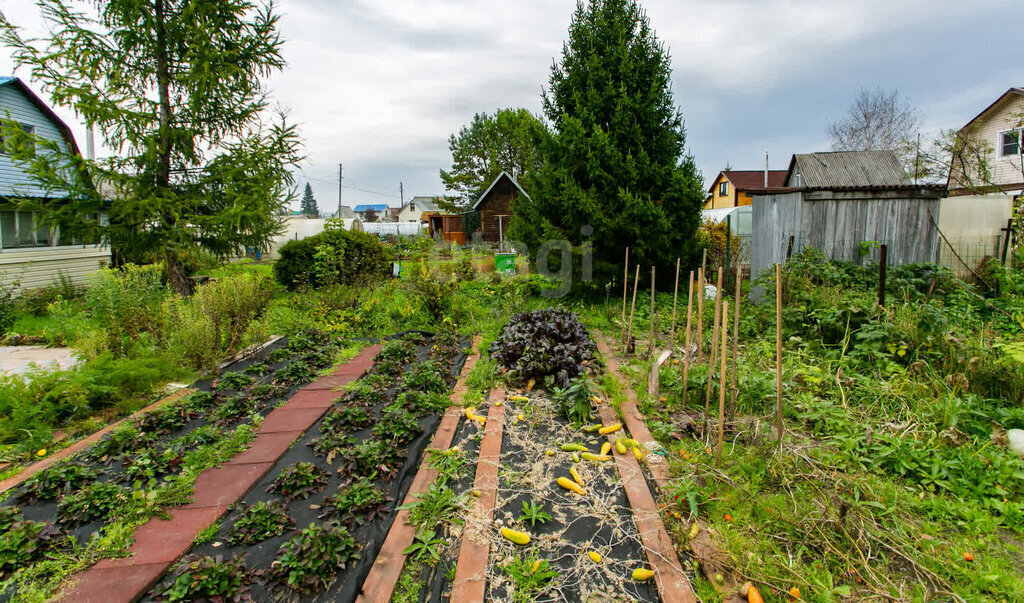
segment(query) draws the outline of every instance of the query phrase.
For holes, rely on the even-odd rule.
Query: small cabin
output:
[[[529,197],[515,179],[507,171],[503,171],[480,197],[471,209],[480,212],[480,225],[479,230],[483,241],[495,243],[503,243],[508,229],[509,223],[513,216],[512,205],[520,196]]]

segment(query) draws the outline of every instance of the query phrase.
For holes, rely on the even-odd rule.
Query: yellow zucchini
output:
[[[530,543],[530,535],[523,532],[516,531],[506,527],[502,527],[501,532],[502,536],[508,540],[518,545],[525,545]]]
[[[570,467],[570,473],[574,480],[579,486],[584,487],[585,483],[577,471],[576,467]]]
[[[605,455],[597,455],[587,452],[581,454],[582,459],[585,460],[599,462],[603,462],[612,460],[612,457]]]
[[[558,485],[565,489],[566,489],[581,495],[585,495],[585,491],[575,482],[567,478],[563,477],[559,477],[556,481]]]
[[[616,451],[621,455],[627,454],[627,449],[625,443],[621,440],[617,440],[615,444]]]
[[[643,568],[637,568],[632,571],[632,579],[635,581],[645,581],[651,579],[654,575],[654,571],[649,569]]]
[[[608,426],[602,427],[597,431],[601,435],[606,435],[612,433],[621,429],[621,423],[616,423]]]
[[[612,446],[610,442],[604,442],[602,445],[600,452],[600,455],[605,456],[603,455],[608,455],[610,451]]]
[[[588,555],[592,561],[596,563],[600,563],[602,560],[602,556],[598,553],[594,551],[590,551],[589,550]]]

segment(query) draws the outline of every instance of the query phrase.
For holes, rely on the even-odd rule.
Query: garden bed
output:
[[[385,343],[370,373],[349,387],[330,410],[285,453],[257,485],[150,592],[143,600],[185,599],[216,595],[228,597],[244,593],[256,600],[354,600],[393,521],[399,501],[405,496],[425,449],[448,402],[448,395],[465,358],[461,350],[466,343],[451,335],[428,336],[414,331]],[[226,582],[209,576],[230,576]]]
[[[127,543],[122,534],[163,509],[188,502],[195,477],[205,469],[228,460],[247,446],[262,418],[336,360],[342,342],[313,332],[278,342],[247,359],[234,363],[218,378],[197,382],[196,392],[135,419],[88,448],[36,474],[17,487],[3,493],[0,511],[3,533],[0,537],[0,601],[10,600],[22,591],[36,592],[52,576],[73,570],[82,559],[94,559],[119,551],[96,552],[107,540]]]

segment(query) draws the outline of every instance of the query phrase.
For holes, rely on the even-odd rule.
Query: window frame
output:
[[[727,180],[724,180],[719,183],[719,191],[718,196],[725,197],[729,195],[729,184]]]
[[[31,155],[36,156],[37,146],[34,139],[36,130],[36,126],[32,124],[29,124],[15,120],[11,120],[9,121],[17,123],[21,126],[22,130],[32,138],[32,150]],[[12,155],[5,150],[2,132],[0,132],[0,156],[9,157]]]
[[[1024,128],[1010,128],[1012,129],[1002,130],[998,134],[997,146],[999,150],[999,157],[1018,157],[1021,153],[1021,132],[1024,131]],[[1004,137],[1005,136],[1012,133],[1017,133],[1017,152],[1013,153],[1004,153],[1005,148]]]

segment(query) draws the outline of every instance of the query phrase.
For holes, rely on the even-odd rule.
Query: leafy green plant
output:
[[[358,545],[345,528],[333,526],[321,527],[312,524],[282,546],[275,561],[265,573],[268,581],[287,593],[303,595],[312,595],[329,586],[339,570],[344,570],[348,564],[359,558]]]
[[[535,527],[537,523],[545,523],[552,520],[552,516],[543,510],[543,505],[532,501],[523,500],[522,503],[522,513],[519,520],[525,522],[529,522],[531,526]]]
[[[406,371],[402,379],[402,388],[406,391],[419,391],[427,393],[445,393],[448,389],[448,384],[445,376],[438,364],[432,361],[426,361],[412,366]]]
[[[388,440],[400,444],[405,444],[412,440],[421,431],[416,417],[403,408],[399,402],[383,409],[380,419],[373,428],[373,434],[381,440]]]
[[[221,375],[217,380],[217,390],[238,390],[253,383],[254,379],[252,375],[242,372],[228,372]]]
[[[320,428],[322,433],[342,433],[366,428],[374,424],[375,420],[373,413],[366,408],[355,406],[349,406],[331,412],[323,419]]]
[[[17,520],[21,513],[18,509],[13,508],[0,516],[0,580],[5,579],[18,570],[40,559],[53,545],[60,532],[55,526],[41,522]]]
[[[468,500],[467,495],[458,495],[448,486],[435,481],[429,486],[428,491],[420,495],[416,501],[404,504],[398,509],[409,510],[408,519],[410,524],[423,528],[432,528],[442,523],[451,523],[460,524],[464,523],[459,514],[466,509]]]
[[[228,541],[233,546],[254,544],[275,536],[279,536],[294,527],[294,522],[289,516],[286,508],[280,501],[273,501],[267,502],[261,501],[246,508],[231,528],[228,534]]]
[[[253,387],[249,392],[250,397],[256,400],[268,400],[272,398],[277,398],[285,396],[289,390],[288,386],[280,384],[262,384]]]
[[[595,394],[589,378],[585,374],[571,380],[568,386],[564,388],[553,388],[551,398],[557,405],[564,416],[574,423],[578,424],[586,422],[589,418],[592,411],[592,400]]]
[[[69,461],[65,461],[57,464],[31,477],[25,484],[25,490],[21,496],[23,500],[30,502],[37,500],[53,500],[63,495],[81,488],[85,485],[94,481],[99,477],[99,473],[90,467]]]
[[[182,451],[169,448],[161,451],[150,449],[144,449],[140,451],[128,453],[121,459],[125,467],[124,480],[130,483],[134,482],[136,489],[143,484],[154,485],[155,479],[175,471],[180,468],[183,457]]]
[[[249,586],[252,581],[252,571],[246,566],[243,555],[226,560],[220,557],[200,556],[192,556],[181,559],[174,572],[174,578],[170,585],[159,593],[160,598],[169,602],[204,601],[240,602],[249,600]]]
[[[216,423],[220,425],[227,425],[235,423],[258,411],[262,406],[261,401],[250,396],[240,394],[226,399],[218,405],[213,414],[216,419]]]
[[[163,407],[148,413],[137,420],[136,424],[141,432],[158,435],[166,435],[182,427],[195,417],[185,405],[176,404]]]
[[[310,462],[299,462],[284,468],[272,484],[267,488],[267,492],[276,493],[284,497],[286,502],[296,499],[306,498],[322,489],[327,481],[327,472]]]
[[[513,581],[513,601],[525,603],[534,601],[542,591],[552,585],[554,579],[558,577],[558,572],[554,570],[547,560],[540,559],[537,553],[527,556],[518,556],[514,558],[507,564],[497,566]]]
[[[274,381],[281,384],[292,385],[311,381],[316,375],[315,369],[305,362],[301,360],[294,360],[289,365],[278,370],[275,374]]]
[[[403,550],[403,554],[408,556],[416,562],[433,565],[440,561],[441,557],[441,552],[446,543],[444,539],[436,537],[436,530],[420,530],[415,535],[414,542]]]
[[[373,485],[372,481],[365,477],[339,490],[336,494],[325,497],[321,504],[320,518],[331,518],[344,525],[350,527],[372,521],[387,514],[391,500],[384,491]]]
[[[393,442],[372,438],[354,446],[347,446],[336,450],[336,455],[340,463],[338,471],[341,473],[386,479],[393,477],[404,462],[405,450],[397,446]]]
[[[58,522],[63,524],[76,525],[99,519],[105,519],[127,506],[132,497],[129,490],[116,484],[100,482],[87,485],[78,491],[65,495],[58,503]]]
[[[428,466],[438,472],[438,481],[445,483],[461,474],[467,465],[467,461],[465,453],[461,448],[455,446],[445,450],[428,449]]]
[[[242,370],[243,373],[254,377],[258,377],[267,374],[271,370],[268,364],[261,362],[255,362]]]

